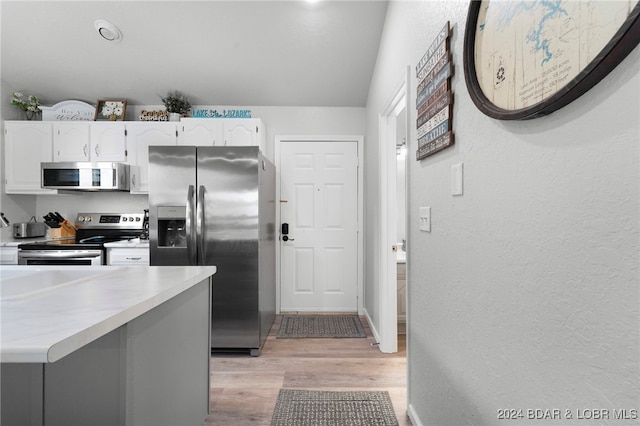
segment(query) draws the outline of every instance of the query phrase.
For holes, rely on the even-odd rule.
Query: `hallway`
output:
[[[400,426],[406,426],[411,424],[406,414],[406,350],[405,335],[398,335],[399,352],[395,354],[382,354],[372,343],[371,332],[365,319],[360,317],[368,338],[340,339],[275,339],[283,316],[277,316],[260,357],[253,358],[245,354],[214,354],[211,359],[211,413],[207,419],[207,425],[269,425],[279,390],[283,388],[296,389],[343,391],[354,390],[388,391]]]

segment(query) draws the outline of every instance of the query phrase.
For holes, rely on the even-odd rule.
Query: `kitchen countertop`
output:
[[[110,248],[149,248],[149,240],[142,240],[139,238],[134,238],[134,239],[118,241],[116,242],[105,243],[103,247]]]
[[[125,324],[216,273],[216,266],[192,266],[188,267],[166,266],[140,267],[82,266],[4,266],[0,285],[0,325],[1,329],[0,362],[41,363],[50,363],[58,360],[96,339]]]
[[[70,238],[59,238],[55,239],[44,237],[40,237],[26,238],[18,239],[11,237],[0,242],[0,247],[16,247],[21,244],[49,241],[53,240],[57,240],[72,239]]]

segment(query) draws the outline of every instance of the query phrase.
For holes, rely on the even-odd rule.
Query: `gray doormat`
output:
[[[363,338],[367,336],[357,315],[285,315],[282,320],[277,336],[277,338]]]
[[[326,391],[313,391],[281,389],[276,404],[275,409],[270,426],[302,426],[306,425],[321,426],[359,426],[382,425],[398,425],[388,391],[348,391],[344,392]]]

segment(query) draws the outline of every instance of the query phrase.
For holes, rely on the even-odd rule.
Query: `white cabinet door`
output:
[[[148,169],[149,160],[148,147],[152,145],[177,145],[177,133],[178,123],[172,122],[165,122],[163,123],[126,123],[126,137],[128,149],[128,163],[133,166],[131,172],[131,193],[143,194],[148,193],[149,186]]]
[[[67,123],[53,123],[53,139],[54,161],[58,162],[71,161],[90,161],[90,148],[89,144],[90,138],[90,130],[88,122],[71,122]]]
[[[259,146],[261,125],[261,119],[223,119],[224,131],[224,146]]]
[[[40,162],[53,162],[52,137],[52,124],[47,122],[13,121],[6,121],[4,134],[5,154],[5,194],[56,194],[56,190],[41,189],[41,173]]]
[[[221,146],[224,144],[223,139],[223,120],[216,119],[183,118],[180,123],[180,136],[178,142],[179,145],[203,146]]]
[[[97,123],[91,123],[90,128],[90,161],[126,162],[127,158],[125,131],[125,122],[107,122],[101,123]]]
[[[134,266],[149,266],[150,262],[150,253],[148,248],[107,248],[107,265]]]
[[[18,265],[18,246],[11,246],[9,247],[0,247],[0,264],[7,265]]]

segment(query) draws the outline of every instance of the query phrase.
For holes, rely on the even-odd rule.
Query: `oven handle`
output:
[[[37,259],[49,259],[53,258],[60,259],[70,259],[93,258],[99,257],[103,254],[101,250],[87,250],[83,251],[40,251],[36,252],[24,251],[18,251],[18,258]]]

